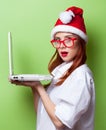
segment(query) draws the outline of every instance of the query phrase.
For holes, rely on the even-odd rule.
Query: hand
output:
[[[34,88],[38,86],[42,86],[40,82],[38,81],[19,81],[9,80],[12,84],[25,86],[29,87]]]

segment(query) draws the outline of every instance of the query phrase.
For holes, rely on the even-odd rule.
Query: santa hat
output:
[[[60,15],[57,21],[56,22],[54,27],[51,32],[51,40],[55,39],[54,38],[54,35],[58,32],[69,32],[75,34],[79,36],[86,42],[87,42],[86,28],[85,27],[83,16],[83,10],[80,8],[74,6],[67,9],[67,10],[61,13],[60,14]]]

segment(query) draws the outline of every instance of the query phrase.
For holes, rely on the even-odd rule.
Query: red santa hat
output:
[[[51,40],[54,39],[54,35],[58,32],[69,32],[75,34],[79,36],[86,42],[87,42],[86,28],[85,27],[83,16],[83,10],[80,8],[74,6],[67,9],[67,10],[61,13],[60,14],[60,15],[57,21],[56,22],[54,27],[51,32]]]

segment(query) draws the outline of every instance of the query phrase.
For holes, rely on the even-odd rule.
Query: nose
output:
[[[65,47],[64,42],[65,41],[61,41],[60,46],[60,48],[64,48]]]

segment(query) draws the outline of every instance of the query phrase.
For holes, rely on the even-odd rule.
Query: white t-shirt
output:
[[[72,64],[73,63],[67,63],[65,62],[63,63],[54,69],[52,73],[54,76],[53,80],[47,91],[48,94],[50,98],[55,104],[56,105],[55,110],[55,114],[61,121],[65,126],[62,130],[93,130],[94,124],[94,117],[95,99],[95,92],[94,83],[91,71],[90,70],[85,63],[84,65],[83,65],[79,67],[75,70],[72,73],[63,83],[63,84],[59,86],[55,86],[55,84],[58,80],[64,73]],[[41,98],[39,101],[37,115],[37,130],[57,130],[57,129],[52,122],[47,113],[42,103]]]

